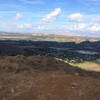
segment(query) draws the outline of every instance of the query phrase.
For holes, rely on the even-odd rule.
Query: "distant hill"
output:
[[[0,32],[0,40],[25,40],[40,41],[50,41],[65,42],[74,42],[79,43],[87,40],[92,41],[96,41],[100,40],[100,38],[99,37],[95,37],[83,36],[77,36],[63,35],[51,34],[43,33],[45,34],[41,33],[16,33],[4,32]]]

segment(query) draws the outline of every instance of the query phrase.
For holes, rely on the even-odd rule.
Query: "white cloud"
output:
[[[33,25],[31,24],[19,24],[21,25],[16,25],[16,28],[24,29],[28,29],[32,28]]]
[[[34,24],[31,20],[29,23],[25,23],[19,24],[18,23],[12,24],[8,23],[8,25],[1,25],[0,29],[5,30],[10,30],[10,31],[12,30],[18,32],[18,31],[22,32],[20,31],[27,32],[35,32],[39,33],[37,32],[44,33],[42,32],[46,33],[44,32],[51,33],[57,33],[62,34],[62,33],[66,34],[70,33],[69,34],[71,33],[87,35],[89,34],[90,35],[95,34],[100,35],[100,23],[97,22],[100,20],[100,15],[83,15],[85,16],[81,15],[80,13],[72,14],[69,16],[70,21],[75,22],[77,23],[72,24],[71,22],[71,25],[69,21],[67,25],[65,20],[65,25],[61,23],[61,25],[45,24],[48,23],[49,23],[53,21],[61,14],[61,10],[60,8],[56,8],[55,10],[42,19],[41,20],[43,21],[38,22],[34,22]],[[21,13],[17,13],[15,18],[17,19],[15,20],[19,20],[23,18],[23,15]],[[83,23],[82,20],[83,20],[83,16],[84,18],[84,20],[87,21]],[[26,15],[23,12],[24,16]],[[86,19],[91,19],[89,20]],[[63,18],[65,18],[64,16]],[[80,21],[81,23],[79,23]]]
[[[75,14],[71,14],[69,17],[69,20],[72,22],[82,22],[83,18],[83,17],[84,16],[79,13],[73,13]]]
[[[45,2],[42,0],[19,0],[21,1],[28,4],[43,4]]]
[[[100,32],[100,25],[96,24],[93,25],[88,28],[88,29],[91,33],[95,33]]]
[[[100,31],[100,24],[94,24],[96,23],[92,24],[84,24],[83,30],[82,28],[81,31],[89,33],[99,33]],[[80,30],[80,23],[79,25],[78,30]]]
[[[98,34],[96,33],[100,34],[100,24],[94,24],[96,23],[92,24],[91,23],[87,24],[82,23],[80,24],[72,25],[64,27],[63,29],[68,31],[71,32],[84,34],[84,35],[88,33],[90,34],[95,33],[93,34]]]
[[[96,23],[92,24],[94,23],[90,24],[92,23],[85,24],[87,23],[80,23],[73,25],[67,25],[69,26],[63,25],[61,26],[57,25],[59,26],[55,25],[57,26],[54,25],[54,26],[50,24],[46,25],[46,24],[41,25],[43,24],[39,25],[35,25],[31,23],[19,24],[9,24],[11,23],[7,24],[1,25],[0,29],[4,29],[12,31],[11,30],[18,32],[20,31],[21,33],[21,31],[24,32],[41,32],[41,33],[45,32],[50,33],[63,34],[61,33],[68,35],[72,35],[73,32],[73,34],[75,33],[77,35],[81,35],[79,34],[84,35],[88,35],[89,33],[90,37],[93,33],[95,36],[95,34],[99,36],[100,34],[100,24],[94,24]]]
[[[44,18],[41,20],[44,22],[49,23],[55,20],[56,20],[56,19],[61,13],[61,9],[60,8],[56,8],[54,11],[49,14]]]
[[[98,18],[94,18],[92,21],[92,23],[96,22],[100,22],[100,17],[96,17]]]
[[[0,16],[0,20],[2,17],[3,16]]]
[[[15,17],[16,20],[21,20],[23,17],[24,16],[20,13],[17,13]]]

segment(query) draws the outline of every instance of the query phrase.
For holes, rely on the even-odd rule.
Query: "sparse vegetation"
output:
[[[86,66],[94,63],[95,62],[96,64],[100,64],[99,57],[100,59],[100,46],[100,42],[88,42],[90,41],[83,42],[78,44],[73,42],[61,42],[31,41],[27,41],[23,40],[19,41],[5,40],[1,40],[0,43],[0,100],[4,99],[5,100],[41,100],[41,98],[44,100],[48,99],[53,100],[61,100],[61,99],[65,100],[69,98],[69,100],[79,100],[83,98],[86,98],[86,100],[94,100],[94,97],[99,98],[100,98],[99,92],[100,86],[100,79],[99,81],[100,76],[100,72],[88,71],[82,69],[82,67],[80,68],[75,65],[86,65]],[[89,54],[82,54],[76,51],[78,51],[79,50],[85,50],[93,52],[97,52],[94,54],[95,53]],[[67,63],[69,63],[73,64],[77,67],[72,67],[74,66]],[[93,63],[88,63],[91,61]],[[95,99],[98,100],[100,99]]]

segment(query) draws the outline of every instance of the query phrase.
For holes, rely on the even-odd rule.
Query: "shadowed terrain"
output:
[[[78,61],[78,63],[86,61],[94,61],[98,59],[100,59],[100,41],[94,42],[85,41],[80,43],[70,42],[54,42],[46,41],[48,42],[44,41],[23,41],[25,40],[17,41],[5,40],[1,40],[0,43],[0,56],[14,56],[18,55],[33,56],[40,56],[53,57],[61,59],[66,60],[69,62],[73,62],[73,60],[76,64]]]

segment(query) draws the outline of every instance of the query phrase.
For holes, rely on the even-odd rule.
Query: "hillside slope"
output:
[[[70,65],[63,62],[55,59],[53,58],[49,58],[37,56],[31,56],[27,57],[23,56],[6,56],[4,57],[0,57],[0,100],[81,100],[99,100],[100,98],[100,73],[95,72],[91,72],[87,71],[74,67],[70,66]]]

